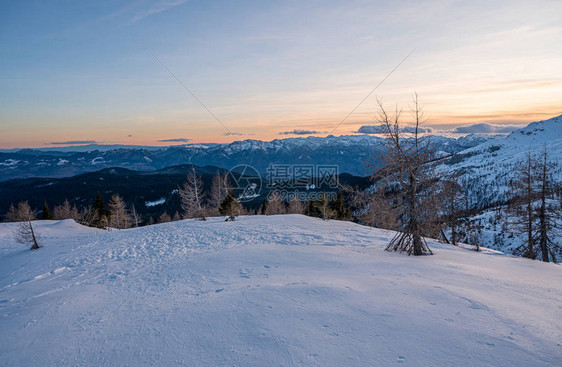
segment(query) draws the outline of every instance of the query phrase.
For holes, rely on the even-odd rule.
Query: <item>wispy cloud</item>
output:
[[[72,141],[67,141],[53,142],[47,143],[50,145],[81,145],[92,144],[96,144],[97,142],[93,140],[76,140]]]
[[[244,135],[244,134],[236,132],[229,132],[231,131],[223,133],[224,136],[240,136]]]
[[[379,125],[364,125],[359,128],[355,133],[368,134],[384,134],[388,132],[386,125],[383,124]],[[405,126],[400,129],[401,132],[408,133],[415,133],[415,127],[411,126]],[[423,134],[424,133],[431,133],[434,129],[427,127],[423,128],[418,128],[418,132]]]
[[[297,129],[293,129],[295,130],[280,132],[277,134],[282,135],[303,135],[320,134],[324,132],[313,130]]]
[[[156,140],[159,142],[182,142],[186,143],[191,139],[185,138],[169,138],[171,139],[166,139]]]
[[[151,7],[145,10],[136,13],[131,20],[135,22],[152,15],[163,12],[169,9],[173,8],[182,4],[188,0],[172,0],[170,1],[162,1],[158,2]]]

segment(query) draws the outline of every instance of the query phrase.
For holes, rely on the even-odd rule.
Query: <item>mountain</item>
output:
[[[457,177],[469,190],[471,207],[482,208],[497,203],[501,203],[510,197],[510,183],[516,176],[517,165],[524,162],[529,151],[533,154],[540,154],[545,146],[552,161],[562,162],[562,115],[544,121],[534,122],[523,128],[515,131],[502,139],[493,139],[459,152],[447,159],[437,166],[437,172],[448,177]],[[560,165],[554,175],[558,180],[562,180],[562,169]]]
[[[159,170],[149,171],[139,171],[116,167],[112,168],[107,168],[70,177],[56,178],[34,178],[14,179],[0,182],[0,219],[7,211],[10,204],[22,201],[28,201],[33,208],[40,209],[45,201],[51,207],[59,205],[66,199],[79,208],[91,205],[98,191],[106,202],[116,193],[123,197],[129,206],[134,205],[137,212],[145,218],[159,215],[166,211],[171,215],[177,211],[181,212],[179,195],[177,190],[186,180],[186,175],[194,169],[196,174],[201,177],[204,191],[209,193],[213,176],[219,171],[223,176],[227,171],[213,166],[198,167],[190,164],[167,167]],[[355,186],[367,186],[369,181],[367,179],[346,174],[339,174],[338,182]],[[261,186],[257,196],[244,204],[247,208],[255,208],[263,202],[270,190],[266,187],[265,183]],[[318,192],[324,188],[319,187],[309,192]],[[242,194],[236,190],[235,194]]]
[[[378,153],[384,148],[384,138],[370,135],[354,135],[352,136],[336,136],[279,139],[268,142],[257,140],[236,141],[230,144],[190,145],[169,147],[160,149],[135,148],[103,150],[93,150],[80,152],[58,151],[48,151],[28,149],[15,152],[0,152],[0,181],[16,178],[35,177],[66,177],[111,167],[118,167],[136,170],[151,171],[174,165],[191,164],[199,166],[215,166],[228,169],[240,164],[251,165],[264,174],[270,164],[295,164],[338,165],[340,173],[347,173],[363,176],[368,174],[367,161],[377,161]],[[436,150],[446,153],[455,153],[486,141],[490,137],[470,136],[457,139],[438,136],[431,137]]]
[[[101,365],[164,366],[395,366],[559,366],[562,355],[560,344],[562,291],[559,265],[512,257],[486,249],[481,253],[429,241],[436,255],[413,258],[382,250],[394,233],[346,222],[328,221],[297,215],[241,217],[230,223],[219,217],[205,221],[187,220],[124,230],[103,231],[78,225],[71,220],[33,222],[43,247],[32,252],[13,240],[14,223],[0,223],[0,356],[5,366]]]

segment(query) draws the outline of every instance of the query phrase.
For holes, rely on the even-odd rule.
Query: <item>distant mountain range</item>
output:
[[[143,171],[159,170],[166,167],[185,164],[192,164],[200,167],[213,166],[228,169],[240,164],[246,164],[255,167],[260,173],[265,173],[269,164],[323,164],[338,165],[340,173],[364,176],[369,174],[366,162],[376,162],[385,142],[384,137],[367,135],[355,135],[351,136],[339,136],[295,138],[279,139],[268,142],[257,140],[247,140],[224,144],[187,145],[162,148],[148,147],[121,147],[109,150],[107,146],[72,147],[77,151],[69,151],[67,147],[59,150],[47,150],[25,149],[9,152],[0,152],[0,181],[30,177],[67,177],[111,167],[117,167]],[[468,148],[474,147],[493,138],[486,136],[469,135],[458,139],[440,136],[429,137],[436,149],[444,154],[458,153]]]

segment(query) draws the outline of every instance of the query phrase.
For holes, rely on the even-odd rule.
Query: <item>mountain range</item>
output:
[[[0,152],[0,181],[17,178],[36,177],[67,177],[111,167],[117,167],[143,171],[152,171],[175,165],[192,164],[200,167],[213,166],[228,169],[240,164],[251,165],[261,173],[266,173],[269,164],[280,164],[293,165],[297,164],[338,165],[339,172],[360,176],[368,176],[367,162],[376,163],[380,153],[384,149],[385,137],[368,135],[352,135],[350,136],[337,136],[277,139],[269,142],[257,140],[236,141],[228,144],[189,145],[168,147],[157,149],[138,148],[98,149],[94,145],[90,151],[63,151],[24,149],[13,152]],[[478,145],[493,138],[487,136],[469,135],[458,139],[440,136],[427,137],[438,151],[448,154],[456,153]]]

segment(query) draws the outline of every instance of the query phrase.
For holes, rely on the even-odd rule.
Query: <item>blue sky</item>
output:
[[[194,142],[223,142],[247,138],[270,140],[290,131],[329,132],[413,49],[411,56],[335,131],[335,135],[352,133],[364,125],[375,125],[376,96],[390,105],[407,106],[414,91],[418,93],[434,127],[477,123],[518,124],[547,118],[562,113],[562,47],[562,1],[393,1],[169,1],[38,1],[0,2],[0,148],[36,146],[65,141],[96,141],[102,143],[163,144],[162,140],[182,139]],[[154,58],[153,54],[185,84],[228,129],[223,128]]]

